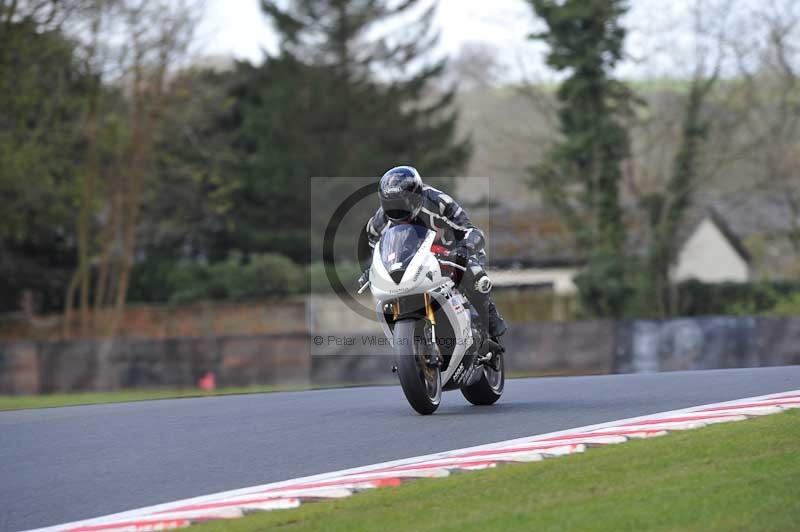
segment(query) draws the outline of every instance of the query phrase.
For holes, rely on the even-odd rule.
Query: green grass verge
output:
[[[209,392],[197,389],[124,390],[108,392],[82,392],[55,394],[31,395],[0,395],[0,411],[86,405],[151,400],[216,396],[285,391],[301,391],[317,389],[345,388],[359,386],[378,386],[382,384],[366,383],[347,383],[343,384],[319,385],[306,386],[302,385],[293,386],[285,385],[242,387],[228,387]],[[576,373],[560,371],[550,372],[525,372],[511,373],[508,378],[546,377],[576,375]]]
[[[124,390],[108,392],[88,392],[18,396],[0,395],[0,411],[11,410],[43,408],[97,404],[181,398],[204,397],[285,391],[299,391],[317,389],[354,386],[342,384],[326,386],[321,385],[309,386],[298,385],[294,386],[263,386],[222,388],[212,391],[205,391],[197,389]]]
[[[321,530],[332,531],[378,530],[382,532],[411,530],[494,531],[521,530],[720,530],[800,530],[800,410],[674,434],[658,438],[593,449],[584,454],[546,460],[542,462],[502,466],[493,470],[460,474],[444,479],[417,480],[395,488],[384,488],[345,499],[304,504],[298,509],[253,514],[241,519],[209,523],[197,527],[197,531]]]

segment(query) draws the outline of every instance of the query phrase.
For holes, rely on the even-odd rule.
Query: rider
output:
[[[374,247],[385,228],[402,223],[411,223],[421,225],[436,232],[436,242],[452,250],[459,262],[467,266],[461,285],[466,297],[475,307],[491,337],[498,338],[506,332],[506,325],[490,296],[492,284],[485,270],[484,236],[481,230],[474,226],[463,209],[448,195],[432,187],[424,185],[417,170],[409,166],[398,166],[385,173],[380,181],[379,189],[380,207],[366,225],[366,231],[370,247]]]

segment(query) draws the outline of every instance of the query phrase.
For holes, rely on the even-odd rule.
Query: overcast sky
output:
[[[439,53],[455,55],[465,43],[482,43],[492,47],[505,64],[509,78],[519,78],[524,67],[528,77],[536,78],[548,77],[547,70],[542,63],[543,47],[527,40],[526,36],[538,27],[528,3],[523,0],[439,0],[435,24],[441,33]],[[691,39],[689,30],[691,22],[687,7],[689,0],[634,0],[625,21],[629,31],[627,47],[632,59],[620,67],[618,74],[627,77],[646,77],[681,74],[681,61],[675,59],[682,53],[688,53]],[[275,50],[275,37],[260,10],[258,0],[207,0],[206,15],[200,29],[201,51],[207,55],[228,55],[257,62],[262,58],[262,49]],[[654,53],[653,35],[670,44],[670,53],[664,57]]]

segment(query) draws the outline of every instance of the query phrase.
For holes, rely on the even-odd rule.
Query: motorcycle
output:
[[[437,233],[422,226],[403,224],[387,228],[374,248],[368,280],[360,289],[361,294],[368,286],[376,302],[376,312],[384,333],[393,348],[395,360],[393,370],[397,372],[405,396],[412,408],[422,415],[432,414],[440,405],[442,392],[458,389],[469,402],[475,405],[491,405],[499,399],[503,392],[505,377],[502,345],[487,335],[475,309],[457,288],[466,266],[450,260],[448,248],[433,243]]]

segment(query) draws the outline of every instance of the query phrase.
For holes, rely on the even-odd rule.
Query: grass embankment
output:
[[[10,410],[44,408],[70,406],[166,399],[204,397],[285,391],[298,391],[333,387],[335,386],[265,386],[221,388],[213,391],[206,391],[199,389],[125,390],[106,392],[94,392],[14,396],[0,395],[0,411]],[[349,385],[337,385],[336,387],[346,387]]]
[[[198,389],[123,390],[108,392],[84,392],[36,395],[22,395],[16,396],[0,395],[0,411],[86,405],[151,400],[216,396],[277,392],[282,391],[301,391],[319,389],[343,388],[361,386],[378,386],[382,384],[368,383],[346,383],[342,384],[318,385],[299,385],[295,386],[287,385],[282,385],[243,387],[230,387],[222,388],[212,391],[205,391]],[[511,373],[508,378],[546,377],[575,375],[575,373],[559,371],[550,372],[527,372]]]
[[[377,530],[382,532],[411,530],[494,531],[519,530],[748,530],[800,530],[800,411],[796,411],[678,433],[657,438],[592,449],[584,454],[457,475],[443,479],[417,480],[399,487],[379,489],[345,499],[304,504],[298,509],[255,514],[236,520],[211,522],[196,530],[240,532],[273,529],[285,531],[316,530],[336,531]]]

